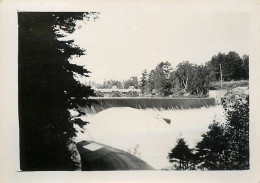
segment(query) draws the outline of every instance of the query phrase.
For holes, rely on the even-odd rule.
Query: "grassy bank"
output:
[[[238,81],[226,81],[222,83],[222,89],[231,90],[238,87],[248,87],[249,85],[249,80],[240,80]],[[219,80],[218,82],[214,82],[210,83],[210,89],[221,89],[221,83]]]

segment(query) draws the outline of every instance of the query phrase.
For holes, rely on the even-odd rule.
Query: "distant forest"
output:
[[[106,81],[102,84],[90,83],[89,84],[98,88],[112,88],[114,85],[118,88],[123,88],[127,89],[131,86],[141,89],[142,95],[154,95],[165,96],[174,95],[178,96],[183,95],[206,95],[210,87],[210,83],[222,80],[222,81],[241,80],[249,80],[249,56],[244,54],[241,58],[239,54],[231,50],[228,54],[223,53],[219,53],[211,58],[211,60],[202,65],[193,64],[188,61],[184,61],[178,64],[175,69],[171,65],[168,61],[159,63],[156,67],[149,72],[145,69],[143,72],[139,82],[136,76],[122,82],[115,80],[110,80]]]

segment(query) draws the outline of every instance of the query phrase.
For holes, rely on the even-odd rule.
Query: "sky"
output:
[[[122,81],[134,76],[141,77],[141,73],[146,69],[149,71],[162,61],[169,61],[174,69],[180,62],[188,60],[192,63],[202,64],[210,60],[212,56],[220,52],[228,53],[230,51],[235,51],[241,56],[245,54],[249,54],[249,17],[247,13],[243,12],[183,12],[152,10],[146,9],[140,10],[128,9],[124,9],[117,11],[110,11],[100,12],[99,20],[95,21],[84,21],[78,23],[78,28],[69,38],[74,39],[76,44],[87,50],[85,55],[72,61],[78,64],[83,65],[91,72],[89,80],[99,83],[103,83],[103,81],[112,79]]]

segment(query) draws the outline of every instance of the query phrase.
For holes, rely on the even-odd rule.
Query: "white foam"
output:
[[[215,118],[220,122],[224,122],[223,108],[219,105],[214,107],[185,110],[165,110],[161,111],[150,109],[143,110],[125,107],[121,108],[111,108],[89,116],[84,118],[91,123],[87,125],[85,134],[78,134],[78,139],[91,140],[127,151],[134,148],[138,143],[141,160],[142,159],[155,168],[160,169],[166,167],[171,166],[167,158],[169,152],[176,144],[177,138],[182,137],[185,139],[190,148],[194,148],[197,142],[201,141],[201,135],[208,130],[208,126],[213,120]],[[166,123],[162,118],[167,118],[171,120],[171,124]]]

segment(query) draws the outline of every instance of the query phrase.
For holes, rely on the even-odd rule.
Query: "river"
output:
[[[176,140],[179,138],[184,138],[190,148],[194,148],[197,142],[201,141],[201,135],[206,132],[210,123],[215,119],[220,122],[224,122],[224,109],[218,105],[217,106],[197,108],[198,109],[173,110],[137,109],[126,107],[110,108],[95,114],[90,114],[82,118],[89,122],[84,131],[86,133],[79,133],[76,140],[91,140],[133,153],[135,146],[137,149],[137,156],[149,164],[156,169],[169,168],[173,165],[168,161],[167,156],[170,151],[176,144]],[[171,120],[170,124],[166,123],[163,117]]]

